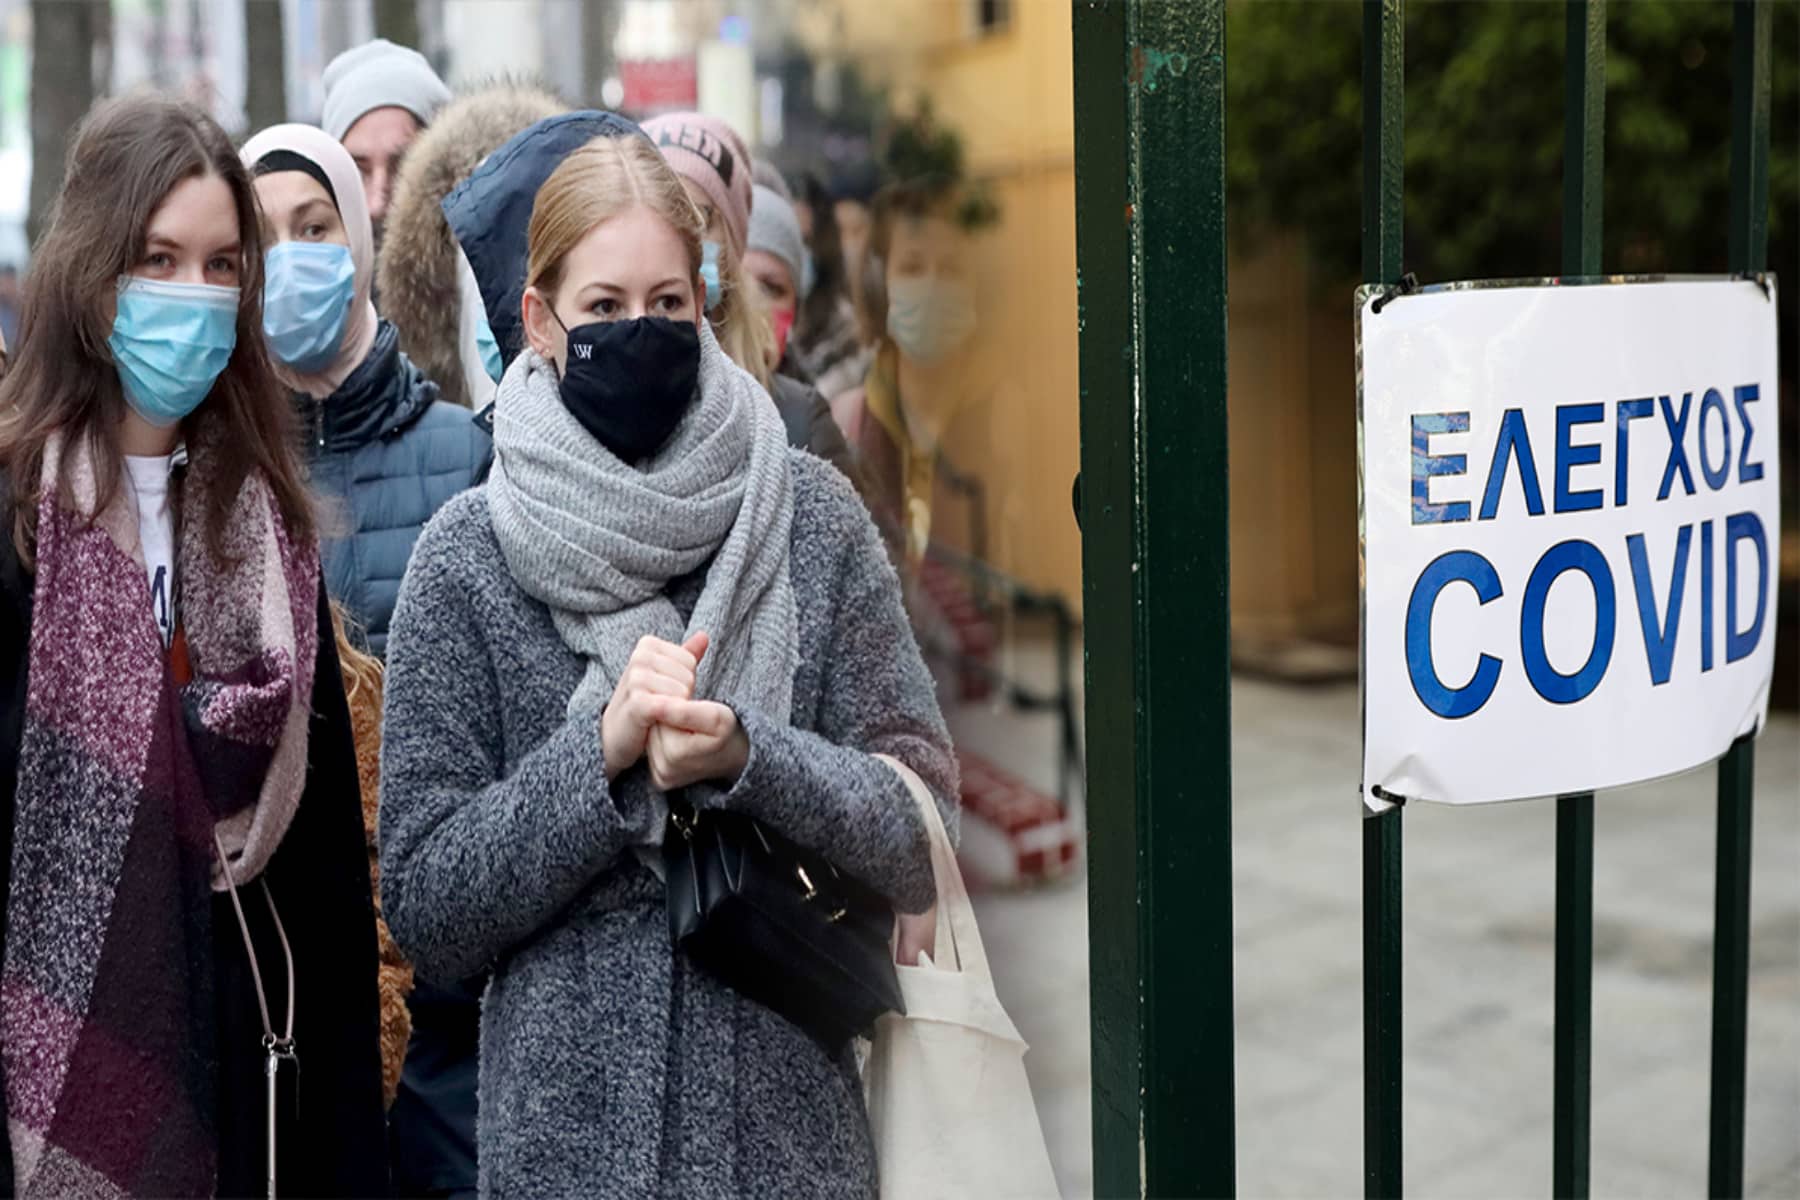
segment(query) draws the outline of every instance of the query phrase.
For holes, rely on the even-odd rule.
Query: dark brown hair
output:
[[[968,226],[959,217],[964,198],[956,183],[950,177],[933,175],[897,182],[886,187],[876,196],[873,207],[869,251],[885,261],[890,254],[894,228],[900,221],[941,218],[964,230]]]
[[[223,130],[199,108],[165,95],[147,94],[101,102],[85,117],[68,155],[62,187],[24,284],[18,342],[0,388],[0,466],[8,473],[14,514],[12,536],[23,561],[31,562],[44,458],[51,435],[62,432],[65,457],[78,442],[85,444],[95,466],[99,511],[114,501],[124,468],[115,434],[126,408],[109,341],[119,280],[144,259],[148,222],[173,189],[188,179],[217,175],[232,192],[238,219],[241,255],[235,349],[202,406],[182,423],[190,438],[198,422],[218,423],[216,443],[233,450],[217,462],[223,478],[208,483],[208,511],[193,516],[204,521],[209,551],[222,559],[225,518],[245,479],[254,472],[265,478],[293,538],[313,536],[313,517],[289,436],[291,407],[272,370],[261,330],[263,249],[252,179]],[[64,475],[61,502],[75,507]]]

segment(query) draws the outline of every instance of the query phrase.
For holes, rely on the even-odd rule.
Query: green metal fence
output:
[[[1719,765],[1709,1193],[1717,1198],[1742,1195],[1748,954],[1752,740],[1736,742]],[[1557,798],[1553,1189],[1557,1198],[1588,1195],[1591,1034],[1592,1028],[1593,794],[1583,793]],[[1365,1193],[1372,1198],[1402,1194],[1400,962],[1401,808],[1364,822],[1365,1036]],[[1562,272],[1573,277],[1601,274],[1606,0],[1569,0],[1567,10]],[[1364,273],[1368,283],[1393,283],[1401,278],[1403,0],[1365,0],[1364,89]],[[1770,9],[1766,0],[1735,0],[1730,269],[1758,272],[1766,267],[1770,81]]]
[[[1077,0],[1073,3],[1079,294],[1083,562],[1086,649],[1095,1193],[1101,1196],[1221,1196],[1235,1194],[1230,809],[1224,129],[1224,0]],[[1742,1195],[1753,743],[1741,738],[1719,763],[1709,1195]],[[1592,977],[1593,794],[1557,797],[1553,1191],[1558,1198],[1588,1195]],[[1401,807],[1363,820],[1365,1195],[1402,1195]],[[1371,285],[1403,278],[1404,0],[1364,0],[1363,277]],[[1606,0],[1567,0],[1563,274],[1601,273]],[[1732,271],[1762,271],[1767,253],[1771,11],[1768,0],[1735,0],[1729,248]]]
[[[1123,0],[1074,4],[1077,216],[1079,269],[1082,510],[1087,686],[1093,1095],[1097,1195],[1227,1195],[1234,1188],[1230,728],[1226,403],[1226,266],[1223,158],[1224,7],[1222,1]]]

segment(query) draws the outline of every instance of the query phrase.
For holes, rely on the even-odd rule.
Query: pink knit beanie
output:
[[[732,253],[741,260],[745,251],[752,201],[753,163],[740,136],[724,121],[695,112],[664,114],[643,122],[642,127],[677,173],[699,185],[722,218]]]

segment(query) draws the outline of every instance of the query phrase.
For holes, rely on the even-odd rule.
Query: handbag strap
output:
[[[265,1050],[279,1050],[291,1055],[294,1042],[295,990],[294,960],[291,947],[265,877],[259,878],[259,882],[285,957],[286,967],[287,995],[285,1030],[280,1036],[275,1033],[260,965],[255,949],[226,851],[215,830],[213,835],[215,847],[248,958],[263,1030]]]
[[[893,756],[876,753],[877,758],[894,770],[901,778],[920,810],[929,834],[934,875],[937,893],[937,943],[940,960],[946,945],[950,945],[958,970],[991,986],[992,976],[967,890],[937,804],[926,784],[911,768]]]

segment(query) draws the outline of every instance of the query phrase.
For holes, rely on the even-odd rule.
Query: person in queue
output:
[[[773,355],[776,371],[805,378],[805,372],[790,353],[791,336],[804,291],[806,248],[792,207],[776,189],[760,184],[755,185],[744,262],[745,273],[761,289],[770,318],[775,343]]]
[[[381,814],[382,889],[393,931],[421,971],[445,979],[493,968],[481,1009],[481,1170],[483,1195],[874,1197],[877,1169],[852,1050],[831,1057],[802,1029],[702,973],[670,944],[658,849],[672,792],[701,807],[748,813],[871,885],[901,911],[924,911],[934,897],[926,830],[899,777],[871,755],[888,752],[915,769],[951,818],[957,790],[948,735],[875,527],[841,474],[786,445],[779,419],[754,380],[726,357],[704,316],[703,227],[678,178],[645,138],[605,137],[567,157],[538,194],[530,223],[528,285],[521,309],[529,346],[506,372],[496,404],[496,459],[489,483],[450,502],[424,531],[403,586],[389,645]]]
[[[398,328],[401,349],[440,389],[442,400],[478,411],[490,403],[499,372],[499,361],[477,281],[447,225],[443,204],[447,196],[514,135],[543,119],[568,111],[568,105],[546,90],[502,80],[476,88],[447,105],[409,151],[395,187],[384,239],[378,249],[376,275],[381,314]]]
[[[939,510],[944,439],[954,424],[976,405],[984,387],[971,367],[970,354],[978,322],[967,232],[957,218],[961,196],[949,181],[924,179],[891,186],[879,198],[868,263],[880,273],[863,289],[867,323],[884,330],[863,387],[832,400],[833,412],[863,471],[865,492],[903,578],[909,578],[931,542],[933,513]]]
[[[356,165],[364,187],[376,245],[380,243],[399,167],[408,149],[452,97],[449,90],[421,53],[379,38],[341,52],[326,67],[321,78],[324,92],[322,124],[329,136],[342,143]]]
[[[78,129],[51,220],[35,251],[16,358],[0,389],[0,825],[7,897],[0,971],[0,1059],[8,1086],[0,1178],[19,1195],[380,1195],[386,1193],[375,935],[351,733],[308,498],[287,444],[290,415],[262,341],[262,244],[252,181],[224,132],[195,106],[153,94],[100,104]]]
[[[867,277],[866,267],[876,218],[875,206],[880,190],[880,172],[874,163],[866,160],[841,165],[832,178],[829,194],[831,227],[835,231],[841,252],[847,294],[857,315],[861,317],[866,309],[863,284]],[[865,327],[861,330],[863,345],[872,345],[878,338],[881,330]]]
[[[779,373],[776,334],[762,289],[747,277],[745,269],[754,192],[752,163],[740,136],[722,120],[693,113],[679,113],[656,117],[642,126],[682,181],[688,196],[699,211],[704,229],[702,271],[706,289],[706,313],[727,355],[771,395],[795,444],[834,464],[849,477],[857,476],[854,457],[832,419],[826,399],[805,381]]]
[[[806,448],[835,465],[860,489],[861,479],[855,456],[845,441],[820,390],[816,388],[791,347],[791,335],[803,293],[806,251],[791,205],[774,189],[758,184],[755,189],[743,270],[753,285],[761,289],[772,323],[775,341],[769,386],[788,431],[790,444]]]
[[[850,280],[830,195],[815,177],[806,176],[794,210],[808,253],[809,272],[802,282],[802,298],[790,338],[796,361],[810,374],[815,385],[829,401],[862,385],[874,352],[873,344],[866,344],[850,292]]]
[[[728,356],[766,387],[775,336],[758,290],[743,286],[742,266],[746,248],[753,195],[752,162],[741,136],[721,119],[692,112],[663,114],[645,122],[642,127],[683,182],[685,191],[700,213],[704,228],[702,274],[705,285],[705,312]]]
[[[263,313],[265,335],[277,375],[294,396],[312,487],[340,528],[329,528],[323,546],[327,584],[377,657],[382,657],[395,597],[417,533],[444,502],[473,483],[488,455],[488,438],[465,410],[440,401],[437,387],[399,349],[396,328],[378,317],[368,298],[375,268],[371,227],[358,174],[345,149],[318,128],[290,123],[265,130],[246,143],[241,156],[254,173],[267,249]]]
[[[477,281],[448,224],[444,201],[456,188],[519,132],[569,107],[547,90],[502,80],[476,88],[448,104],[408,153],[398,182],[377,269],[383,315],[398,327],[402,349],[438,386],[445,402],[479,410],[489,406],[500,372],[500,360]],[[415,986],[408,999],[413,1028],[398,1093],[390,1113],[391,1152],[396,1189],[409,1196],[471,1196],[478,1190],[476,1035],[484,973],[438,978],[415,968]]]

